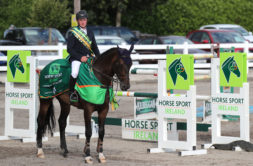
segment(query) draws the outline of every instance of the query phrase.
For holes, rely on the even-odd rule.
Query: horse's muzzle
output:
[[[125,91],[129,89],[130,88],[130,84],[120,84],[120,87],[122,91]]]

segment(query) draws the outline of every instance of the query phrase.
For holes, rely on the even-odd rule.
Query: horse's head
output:
[[[170,65],[168,68],[170,74],[173,82],[174,84],[175,85],[176,85],[177,79],[177,75],[181,75],[179,76],[183,77],[184,80],[187,80],[187,74],[183,65],[181,61],[181,58],[174,60]]]
[[[224,74],[227,81],[228,83],[230,79],[230,74],[231,72],[235,74],[238,77],[240,77],[240,71],[236,62],[234,59],[234,57],[230,57],[228,58],[227,58],[225,62],[222,65],[222,69]]]
[[[117,47],[118,53],[118,57],[113,66],[113,69],[118,78],[119,78],[120,82],[120,86],[121,90],[125,91],[126,90],[130,88],[129,73],[129,71],[132,65],[131,53],[134,47],[134,45],[132,44],[129,50]]]
[[[24,69],[21,59],[20,60],[19,55],[16,60],[15,58],[14,64],[17,69],[21,71],[21,73],[24,73]]]
[[[184,80],[187,80],[187,74],[183,65],[181,61],[181,58],[175,66],[175,69],[176,73],[182,77],[183,77]]]
[[[11,71],[13,78],[15,78],[16,73],[16,69],[20,70],[21,73],[24,73],[24,68],[21,60],[19,56],[19,54],[17,54],[13,56],[10,60],[8,65]]]
[[[116,73],[116,75],[120,81],[120,86],[121,90],[126,90],[130,88],[129,75],[129,70],[132,64],[132,60],[130,56],[134,46],[132,44],[129,50],[117,47],[116,48],[112,48],[106,51],[96,58],[93,64],[94,73],[97,78],[103,85],[110,86],[112,82],[112,78]]]
[[[236,62],[234,59],[234,58],[233,56],[232,60],[228,65],[229,70],[234,73],[237,77],[240,77],[240,71]]]

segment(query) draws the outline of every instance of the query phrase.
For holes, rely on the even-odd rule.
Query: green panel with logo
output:
[[[167,90],[174,89],[189,90],[190,86],[194,84],[194,57],[193,55],[181,54],[167,54],[166,73],[166,80]]]
[[[144,114],[152,112],[157,112],[156,103],[156,98],[136,98],[136,115]]]
[[[229,53],[225,52],[220,54],[220,86],[237,87],[242,87],[244,82],[247,82],[247,57],[246,53]]]
[[[68,59],[69,58],[69,54],[66,49],[63,49],[63,59]]]
[[[11,50],[7,52],[7,81],[10,82],[14,82],[25,83],[29,82],[29,75],[30,67],[28,63],[26,62],[27,56],[31,56],[31,51],[17,51]]]

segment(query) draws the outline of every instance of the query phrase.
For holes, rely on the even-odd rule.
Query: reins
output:
[[[125,76],[121,77],[121,75],[119,76],[116,75],[116,77],[114,76],[110,76],[106,74],[105,74],[98,69],[93,66],[90,64],[86,62],[86,63],[90,68],[98,73],[112,82],[112,86],[114,82],[118,84],[119,83],[123,84],[124,86],[125,84],[125,83],[120,81],[120,78],[126,77],[128,76]]]
[[[88,66],[93,70],[100,74],[104,77],[111,81],[112,82],[116,82],[120,81],[118,77],[116,78],[113,77],[115,76],[110,76],[106,74],[105,74],[98,69],[92,66],[91,64],[87,63]]]
[[[89,67],[92,67],[92,70],[96,70],[95,71],[103,76],[112,82],[112,86],[113,88],[113,83],[117,83],[117,87],[119,83],[124,84],[122,85],[127,85],[125,83],[120,81],[119,77],[122,78],[121,76],[116,75],[116,77],[114,76],[110,76],[106,74],[103,73],[99,70],[94,67],[93,67],[89,64],[88,63]],[[124,76],[122,77],[126,77],[128,76]]]

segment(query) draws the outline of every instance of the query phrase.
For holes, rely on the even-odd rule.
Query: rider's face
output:
[[[77,20],[78,24],[81,28],[85,28],[87,24],[87,18],[82,18]]]
[[[81,28],[85,28],[87,24],[87,18],[82,18],[77,20],[78,24]]]

